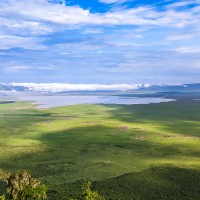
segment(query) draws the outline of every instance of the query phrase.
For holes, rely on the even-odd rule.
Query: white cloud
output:
[[[176,51],[184,54],[196,53],[200,53],[200,47],[196,47],[194,46],[192,47],[180,47],[176,49]],[[199,69],[200,67],[199,63],[200,65],[200,62],[196,61],[198,62],[194,64],[193,62],[193,65],[198,66],[199,66]]]
[[[200,4],[199,0],[186,0],[178,2],[177,2],[170,4],[167,6],[165,7],[174,9],[178,8],[190,5],[194,4],[197,5],[195,4]]]
[[[52,27],[47,25],[47,24],[36,21],[32,21],[24,19],[20,20],[6,18],[0,17],[0,26],[3,26],[3,28],[9,30],[7,31],[13,33],[17,34],[24,35],[31,33],[33,35],[41,35],[53,32],[55,29],[52,25]]]
[[[23,86],[28,88],[29,90],[34,91],[53,92],[72,91],[82,91],[86,90],[90,91],[103,90],[126,90],[137,89],[151,86],[147,84],[112,84],[108,85],[94,84],[70,84],[52,83],[11,83],[12,86]]]
[[[6,67],[6,69],[5,70],[10,73],[18,73],[22,71],[32,70],[31,69],[33,68],[30,66],[25,66],[19,65],[21,66],[12,66]]]
[[[122,3],[128,0],[99,0],[99,2],[107,4],[118,3]]]
[[[89,28],[84,30],[83,30],[82,34],[98,34],[103,33],[102,29],[94,28]]]
[[[19,47],[27,49],[33,49],[38,50],[45,49],[45,46],[41,44],[41,42],[38,38],[30,37],[24,37],[9,35],[0,35],[0,41],[1,41],[0,45],[0,49],[5,49]]]
[[[7,17],[7,21],[5,22],[2,20],[3,25],[9,26],[11,28],[15,28],[21,26],[29,27],[29,29],[33,29],[40,32],[43,30],[49,32],[47,31],[51,31],[51,23],[63,25],[73,25],[77,24],[82,25],[121,25],[144,25],[165,26],[182,27],[192,23],[196,23],[196,19],[198,19],[199,14],[197,8],[192,8],[185,11],[178,11],[170,8],[163,11],[158,11],[152,6],[145,6],[134,8],[125,9],[119,10],[115,10],[104,13],[92,13],[88,10],[85,10],[79,7],[75,6],[66,6],[63,4],[52,4],[45,0],[31,0],[27,1],[23,0],[18,1],[14,0],[8,0],[8,3],[0,3],[0,14],[1,18]],[[13,21],[12,16],[15,16],[15,24]],[[192,14],[196,13],[195,18]],[[110,1],[115,1],[113,0],[107,0]]]
[[[189,40],[194,38],[196,36],[192,34],[179,34],[177,35],[172,35],[167,37],[166,39],[170,41],[185,40]]]

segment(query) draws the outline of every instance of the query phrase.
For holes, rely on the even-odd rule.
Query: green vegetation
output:
[[[0,200],[6,200],[5,197],[5,195],[1,195],[3,196],[0,196]]]
[[[14,174],[9,173],[1,171],[1,175],[0,179],[6,182],[6,190],[4,195],[0,197],[3,199],[22,200],[42,200],[47,198],[46,193],[47,189],[45,185],[41,184],[42,183],[38,180],[34,178],[32,178],[30,174],[26,171],[21,172],[17,172]],[[7,198],[5,198],[5,195],[7,196]]]
[[[105,200],[105,198],[99,195],[97,191],[92,191],[91,188],[91,182],[87,182],[82,185],[82,189],[81,200]]]
[[[103,181],[95,183],[94,188],[98,191],[108,199],[144,200],[178,200],[199,199],[200,195],[200,190],[199,186],[200,180],[200,171],[192,169],[188,169],[177,167],[165,165],[158,167],[153,167],[145,171],[140,172],[136,173],[126,174],[116,178]]]
[[[181,97],[177,102],[143,105],[81,105],[55,108],[43,110],[32,108],[29,103],[13,103],[0,105],[0,167],[1,169],[13,172],[20,170],[29,170],[33,176],[40,179],[49,188],[48,195],[52,199],[79,199],[81,192],[81,185],[88,180],[93,182],[92,189],[107,199],[129,199],[133,200],[154,199],[154,200],[161,199],[184,199],[197,200],[200,193],[199,183],[200,181],[200,136],[200,110],[199,101]]]

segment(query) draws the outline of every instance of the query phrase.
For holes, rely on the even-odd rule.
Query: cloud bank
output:
[[[22,86],[28,88],[28,90],[32,91],[45,92],[54,92],[73,91],[111,91],[116,90],[114,91],[120,90],[118,91],[127,90],[135,90],[141,88],[146,88],[150,86],[149,84],[112,84],[108,85],[94,84],[71,84],[53,83],[12,83],[9,85],[14,86]]]

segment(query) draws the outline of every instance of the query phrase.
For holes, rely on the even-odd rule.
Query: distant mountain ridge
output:
[[[145,91],[148,90],[159,92],[180,92],[195,91],[199,91],[200,93],[200,83],[192,83],[194,84],[190,84],[176,85],[151,85],[150,87],[146,88],[141,88],[139,89]]]
[[[48,92],[52,93],[57,92],[69,92],[76,91],[85,92],[90,91],[90,92],[94,91],[103,92],[110,91],[108,92],[119,91],[144,91],[165,92],[178,92],[195,91],[199,91],[200,93],[200,83],[185,84],[175,85],[161,85],[139,84],[112,84],[108,85],[92,84],[71,84],[49,83],[45,84],[29,83],[13,83],[9,84],[0,84],[0,92],[12,91],[21,92],[27,91],[34,92]]]
[[[5,91],[28,91],[29,89],[29,88],[22,86],[14,86],[10,84],[0,84],[0,92]]]

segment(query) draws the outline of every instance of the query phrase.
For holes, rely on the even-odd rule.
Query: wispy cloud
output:
[[[177,48],[176,51],[184,54],[187,54],[200,53],[200,47],[198,46],[184,46]],[[193,63],[189,65],[192,67],[196,66],[195,67],[196,69],[196,67],[200,68],[200,63],[198,58],[200,57],[198,56],[197,55],[196,63]]]
[[[45,49],[45,45],[42,44],[42,39],[40,38],[30,37],[26,37],[11,35],[0,35],[0,39],[1,41],[0,45],[0,49],[7,49],[11,48],[20,47],[26,49],[32,49],[36,50]]]
[[[197,15],[198,9],[198,5],[194,8],[188,8],[187,11],[181,11],[174,9],[175,5],[169,8],[167,7],[162,11],[157,10],[155,6],[144,6],[119,10],[110,11],[105,13],[92,13],[88,10],[86,10],[77,6],[66,6],[63,4],[51,4],[46,0],[35,1],[31,0],[27,1],[23,0],[19,1],[12,0],[8,0],[7,2],[0,3],[1,22],[11,28],[16,28],[20,26],[41,31],[43,29],[47,31],[51,30],[47,25],[47,23],[66,24],[66,25],[79,24],[85,25],[86,24],[101,25],[105,24],[112,25],[149,25],[164,26],[168,25],[177,26],[182,26],[193,23],[195,21],[194,14]],[[17,21],[13,22],[12,18],[11,21],[9,16],[14,14]],[[4,16],[7,16],[6,23]],[[115,0],[110,0],[110,2],[113,1]]]
[[[129,0],[99,0],[99,2],[107,4],[120,3],[122,3],[127,1]]]
[[[184,40],[188,40],[196,38],[196,37],[200,37],[200,35],[190,34],[178,34],[174,35],[168,36],[167,37],[166,39],[170,41]]]
[[[6,71],[13,73],[22,73],[20,72],[30,70],[33,68],[30,66],[24,66],[20,65],[22,66],[10,66],[9,68],[5,68]]]
[[[166,6],[167,8],[174,9],[187,6],[192,5],[196,5],[194,6],[199,5],[200,5],[200,2],[197,0],[182,0],[184,1],[180,1],[173,3],[172,3]]]

